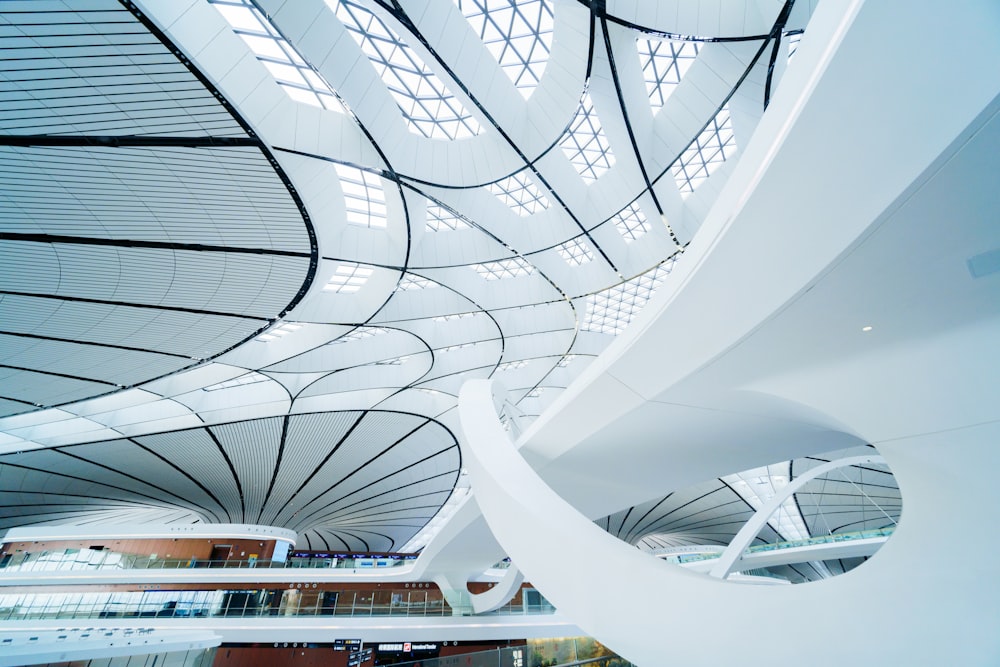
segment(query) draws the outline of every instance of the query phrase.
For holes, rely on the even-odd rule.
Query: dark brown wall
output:
[[[270,539],[173,538],[164,539],[133,539],[111,540],[89,539],[85,540],[14,542],[4,544],[0,549],[0,556],[25,552],[35,553],[64,551],[66,549],[85,549],[101,545],[107,550],[116,553],[145,556],[156,554],[158,558],[208,560],[215,545],[231,545],[230,559],[246,560],[251,554],[256,554],[259,560],[269,560],[274,550],[275,541]]]

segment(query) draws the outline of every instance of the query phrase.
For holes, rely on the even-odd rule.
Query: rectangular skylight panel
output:
[[[373,272],[373,268],[365,267],[355,263],[342,263],[336,267],[335,271],[323,289],[326,291],[331,291],[341,293],[353,293],[358,291],[368,280]]]
[[[478,122],[451,93],[441,80],[405,42],[389,28],[385,22],[371,11],[351,0],[326,0],[370,61],[397,104],[410,130],[426,137],[451,140],[478,134],[481,128]]]
[[[244,30],[261,32],[265,30],[252,11],[247,7],[227,4],[222,2],[213,3],[216,8],[233,28],[239,30]]]
[[[264,15],[248,0],[209,0],[227,21],[236,33],[267,68],[276,81],[293,100],[343,113],[347,112],[332,90],[289,43],[285,41]],[[314,94],[306,96],[296,89],[301,86],[308,89]]]
[[[379,177],[372,173],[363,171],[357,168],[338,164],[335,168],[340,179],[342,189],[344,193],[347,210],[347,221],[352,224],[373,228],[385,228],[387,224],[384,190]]]
[[[299,69],[289,65],[263,60],[262,62],[272,75],[276,79],[282,82],[305,86],[306,82]]]

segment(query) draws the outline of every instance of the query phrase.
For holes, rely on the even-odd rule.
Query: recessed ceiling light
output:
[[[869,325],[865,326],[862,329],[863,332],[868,332],[872,331],[873,327]]]

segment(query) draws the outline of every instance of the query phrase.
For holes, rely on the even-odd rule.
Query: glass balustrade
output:
[[[771,543],[752,546],[746,550],[746,554],[766,552],[859,540],[878,538],[887,538],[893,534],[895,526],[884,528],[811,537],[806,539]],[[722,556],[722,551],[682,554],[675,554],[662,557],[668,562],[679,564],[696,562],[717,559]]]
[[[254,590],[241,589],[192,591],[140,591],[85,593],[16,593],[0,594],[0,620],[140,618],[248,617],[281,616],[447,616],[472,614],[471,606],[449,604],[437,589],[383,589],[367,591],[324,590],[312,584],[297,584],[295,588]],[[552,614],[555,608],[533,589],[525,589],[524,595],[490,614],[495,615]]]
[[[188,558],[182,559],[122,554],[104,550],[76,549],[67,549],[63,551],[18,553],[0,561],[0,572],[31,571],[106,570],[212,568],[280,568],[306,568],[368,570],[412,565],[417,555],[384,557],[310,558],[292,558],[284,561],[252,559],[239,559],[217,560]]]

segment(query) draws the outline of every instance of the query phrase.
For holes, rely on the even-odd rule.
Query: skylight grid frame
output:
[[[532,274],[534,270],[534,266],[522,258],[517,257],[508,259],[472,265],[474,270],[487,280],[497,280],[523,276]]]
[[[594,254],[587,243],[578,238],[567,242],[557,247],[557,249],[561,257],[571,266],[579,266],[593,260]]]
[[[651,230],[651,226],[637,202],[634,202],[620,211],[612,217],[616,228],[626,243],[630,243]]]
[[[429,204],[427,208],[426,229],[433,232],[446,231],[453,231],[470,228],[470,225],[456,214],[448,209],[435,204]]]
[[[208,0],[268,70],[285,92],[294,100],[322,108],[343,113],[348,111],[332,89],[323,79],[280,34],[250,0]]]
[[[322,290],[339,293],[354,293],[364,286],[373,273],[373,269],[353,262],[343,262],[336,267],[334,272]]]
[[[728,105],[725,105],[686,149],[672,167],[673,175],[683,199],[688,196],[722,164],[737,151],[737,147],[731,121]]]
[[[585,317],[580,330],[617,335],[622,332],[647,303],[672,268],[674,261],[670,260],[639,276],[587,297]]]
[[[404,40],[374,13],[350,0],[326,0],[363,52],[367,56],[398,106],[410,130],[427,138],[452,140],[477,135],[481,130],[480,124],[447,88],[444,83],[423,61]]]
[[[553,9],[549,0],[455,0],[457,6],[485,46],[523,97],[528,98],[539,83],[549,58],[553,32]]]
[[[560,142],[560,146],[568,159],[586,183],[592,183],[613,166],[615,161],[610,145],[604,132],[589,93],[586,93],[582,100],[569,130]]]
[[[346,165],[338,164],[334,166],[341,182],[341,186],[344,193],[348,223],[364,227],[383,229],[387,227],[387,213],[384,189],[380,177],[373,173]]]
[[[548,200],[538,187],[531,181],[526,173],[518,173],[486,186],[488,190],[516,214],[521,217],[526,217],[548,208],[549,204]]]
[[[662,40],[643,38],[637,38],[636,43],[637,49],[650,103],[654,110],[654,114],[662,108],[698,55],[700,48],[700,43],[696,41]]]
[[[399,283],[399,289],[405,291],[420,290],[438,286],[438,283],[428,279],[411,274],[405,274]]]

